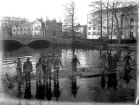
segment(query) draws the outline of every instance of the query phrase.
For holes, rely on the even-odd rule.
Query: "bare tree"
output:
[[[100,1],[96,1],[91,3],[90,6],[96,11],[92,13],[92,15],[96,15],[93,13],[96,13],[100,16],[98,16],[92,20],[96,22],[97,23],[92,25],[98,25],[98,22],[100,26],[101,24],[101,36],[102,34],[102,26],[103,22],[106,22],[105,17],[106,19],[106,13],[107,15],[107,34],[109,34],[109,30],[111,33],[111,39],[112,37],[113,32],[117,33],[117,38],[119,43],[121,42],[121,38],[123,33],[123,29],[126,29],[124,25],[124,22],[127,22],[128,23],[128,27],[130,27],[130,21],[129,23],[130,14],[133,13],[134,9],[133,7],[138,4],[134,2],[127,2],[115,0],[110,2],[108,1],[104,2]],[[111,24],[109,24],[109,20],[111,20]],[[111,14],[112,15],[109,15],[107,14]]]
[[[100,27],[101,38],[103,33],[102,27],[103,23],[103,21],[104,14],[103,13],[103,8],[102,1],[97,1],[93,2],[88,6],[93,7],[93,10],[91,14],[92,16],[96,14],[98,15],[92,19],[93,25],[93,26],[97,27],[95,26]]]
[[[73,40],[74,43],[75,41],[75,37],[74,26],[76,18],[75,19],[76,6],[74,1],[70,1],[70,2],[65,5],[64,5],[66,13],[65,16],[66,14],[65,19],[66,20],[64,20],[66,24],[67,24],[71,25],[71,29]],[[69,27],[69,29],[70,29],[70,28]]]
[[[131,14],[134,10],[133,5],[132,6],[130,1],[130,3],[126,2],[128,3],[121,1],[117,1],[119,0],[112,2],[107,5],[107,4],[103,2],[103,7],[104,5],[106,9],[110,9],[109,10],[112,14],[112,16],[114,16],[113,22],[115,23],[116,27],[118,42],[120,43],[121,42],[121,38],[123,33],[123,27],[125,30],[125,26],[124,28],[123,25],[124,21],[129,21],[130,16]]]

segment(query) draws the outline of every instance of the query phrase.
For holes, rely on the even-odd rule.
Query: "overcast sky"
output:
[[[61,19],[62,23],[64,19],[64,6],[62,6],[71,0],[0,0],[0,16],[18,16],[27,18],[32,21],[36,19],[38,16],[38,18],[41,17],[45,20],[46,19],[46,15],[49,19],[51,19],[55,18],[57,20]],[[87,24],[87,20],[88,8],[89,3],[94,0],[74,0],[76,3],[76,7],[77,11],[76,14],[78,19],[77,23],[78,22],[82,24]]]
[[[72,0],[0,0],[0,17],[3,16],[17,16],[24,17],[30,20],[30,21],[34,21],[38,16],[38,18],[42,17],[45,21],[46,20],[46,16],[50,19],[51,19],[55,18],[58,22],[59,18],[60,18],[63,23],[64,17],[64,13],[65,13],[64,9],[64,5],[70,1]],[[76,8],[77,10],[76,15],[78,19],[77,23],[83,24],[87,24],[87,15],[89,11],[89,7],[88,5],[93,1],[97,1],[95,0],[74,0],[76,3]],[[138,1],[136,0],[123,0],[126,1]],[[108,0],[111,1],[113,0]]]

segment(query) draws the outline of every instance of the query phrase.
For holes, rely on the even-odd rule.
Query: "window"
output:
[[[93,27],[93,30],[97,29],[95,28],[97,27]]]
[[[132,29],[135,27],[132,25],[129,27]]]
[[[130,32],[130,38],[133,38],[133,32]]]
[[[97,35],[100,35],[100,32],[97,32]]]
[[[129,20],[132,22],[134,22],[134,19],[132,18]]]
[[[89,24],[93,23],[91,22],[90,20]]]
[[[96,35],[96,32],[93,32],[93,35]]]
[[[91,32],[88,32],[88,35],[91,35]]]
[[[88,27],[89,30],[91,30],[91,27]]]
[[[17,30],[13,29],[14,32]]]
[[[106,26],[103,26],[103,29],[106,29]]]

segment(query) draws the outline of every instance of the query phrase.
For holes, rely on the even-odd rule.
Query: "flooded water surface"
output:
[[[39,88],[39,94],[36,88],[36,86],[37,88],[35,76],[31,81],[31,87],[30,91],[31,95],[31,99],[37,99],[57,101],[69,101],[73,102],[77,101],[90,102],[134,102],[135,98],[135,96],[136,82],[132,78],[129,83],[128,85],[124,80],[119,80],[117,84],[117,89],[104,87],[102,85],[102,78],[104,78],[100,76],[89,78],[82,78],[79,76],[73,77],[71,76],[72,72],[72,68],[71,63],[73,55],[73,53],[76,54],[78,59],[79,59],[80,65],[77,65],[77,72],[81,71],[84,67],[86,71],[87,72],[92,73],[97,74],[95,73],[100,73],[103,69],[102,67],[101,69],[102,63],[102,61],[100,57],[100,50],[96,50],[88,49],[89,50],[81,49],[73,49],[76,51],[72,51],[74,50],[70,48],[56,47],[50,47],[43,49],[33,49],[26,46],[25,46],[10,52],[1,52],[3,59],[2,57],[1,61],[3,65],[3,69],[1,72],[3,79],[7,78],[5,77],[6,71],[10,78],[10,76],[15,76],[16,74],[16,65],[15,60],[16,62],[17,58],[21,58],[22,65],[26,60],[28,56],[33,65],[33,71],[32,75],[36,75],[36,66],[35,68],[36,63],[41,55],[47,55],[52,54],[57,55],[59,56],[62,63],[63,67],[60,68],[59,75],[59,79],[56,81],[52,79],[50,80],[52,81],[47,82],[47,87],[41,86],[37,87]],[[3,82],[3,91],[12,98],[17,98],[18,90],[18,88],[17,83],[14,83],[14,87],[11,89],[6,88],[5,84]],[[25,85],[21,85],[22,96],[19,98],[25,98],[26,90],[27,92]],[[122,50],[122,56],[126,54],[126,51]],[[114,50],[113,49],[112,54],[116,51]],[[103,49],[101,53],[105,52],[104,51]],[[52,68],[52,72],[54,71]],[[133,54],[131,55],[134,55],[134,51]]]

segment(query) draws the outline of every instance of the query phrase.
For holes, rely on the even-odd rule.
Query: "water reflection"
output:
[[[90,73],[90,71],[93,73],[97,73],[102,69],[100,68],[96,68],[96,66],[100,64],[101,59],[100,57],[99,50],[87,50],[79,49],[71,48],[73,49],[63,48],[59,48],[51,47],[46,49],[38,50],[27,48],[28,51],[23,51],[23,53],[22,54],[22,50],[26,50],[26,47],[25,47],[14,52],[5,54],[5,55],[2,60],[5,65],[3,70],[3,74],[6,71],[11,71],[7,74],[14,75],[15,75],[16,69],[17,64],[14,63],[15,60],[20,57],[22,65],[26,60],[29,56],[33,66],[33,73],[35,76],[31,78],[31,82],[26,84],[23,84],[19,82],[17,90],[17,97],[21,98],[30,99],[35,98],[40,100],[44,100],[69,101],[74,101],[72,100],[79,101],[96,101],[101,100],[100,96],[104,93],[105,93],[103,96],[105,101],[107,97],[108,98],[110,99],[109,95],[106,95],[107,92],[111,94],[110,88],[114,88],[116,90],[118,86],[117,85],[118,83],[116,74],[107,75],[103,75],[98,77],[92,77],[91,79],[85,78],[87,79],[82,79],[78,77],[77,73],[80,72],[81,67],[87,68]],[[74,56],[77,55],[78,60],[81,65],[75,64],[77,65],[73,65],[72,61]],[[61,64],[56,62],[57,58],[58,57],[60,61],[61,59]],[[42,61],[41,57],[46,59],[43,60],[44,65],[42,67]],[[71,96],[66,93],[70,92]],[[23,87],[25,87],[23,91],[22,90]],[[87,97],[84,97],[84,93],[85,95]],[[106,94],[105,90],[107,90]],[[103,54],[103,49],[102,52]],[[70,77],[69,79],[67,78]]]
[[[25,87],[24,98],[26,99],[31,99],[32,95],[31,94],[31,86],[30,81],[28,84],[27,82]]]
[[[76,97],[76,96],[78,92],[78,90],[80,86],[77,86],[77,81],[75,76],[74,75],[71,79],[71,93],[74,97],[75,99]]]
[[[58,70],[54,70],[54,76],[53,83],[54,85],[53,90],[53,94],[56,99],[57,102],[58,100],[61,95],[62,90],[59,85],[59,71]]]

